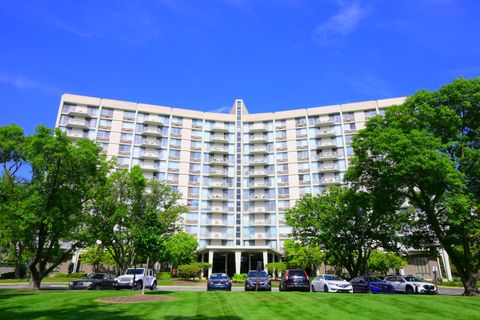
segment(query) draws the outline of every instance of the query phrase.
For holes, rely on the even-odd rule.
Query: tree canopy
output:
[[[480,78],[474,79],[458,79],[433,92],[422,90],[408,98],[404,104],[388,108],[384,117],[374,117],[366,124],[366,129],[359,132],[353,142],[354,154],[353,163],[347,174],[347,179],[358,187],[374,192],[388,192],[402,201],[406,200],[414,210],[409,211],[411,224],[404,231],[405,238],[410,246],[435,250],[441,248],[445,249],[457,270],[465,288],[465,294],[480,294],[476,284],[480,276],[480,102]]]

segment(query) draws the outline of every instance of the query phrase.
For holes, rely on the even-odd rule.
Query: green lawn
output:
[[[118,320],[137,319],[201,320],[214,319],[218,320],[263,319],[381,319],[479,319],[480,309],[480,297],[471,297],[384,295],[305,293],[273,292],[179,292],[172,293],[156,292],[151,294],[157,294],[173,296],[178,300],[130,304],[110,304],[95,302],[96,298],[136,294],[128,291],[95,291],[91,292],[65,291],[41,291],[7,290],[0,290],[0,314],[2,319],[92,319],[114,319]]]

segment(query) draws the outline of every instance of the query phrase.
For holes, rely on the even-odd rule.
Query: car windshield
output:
[[[324,276],[325,280],[330,281],[340,281],[344,280],[344,279],[337,275],[326,275]]]
[[[261,272],[255,271],[250,271],[247,276],[250,277],[266,277],[268,276],[266,272],[264,271],[259,271]]]
[[[404,276],[404,279],[408,282],[420,282],[420,279],[416,278],[418,277],[412,276]]]
[[[289,270],[288,273],[288,275],[293,277],[294,276],[298,276],[305,277],[305,272],[302,270]]]
[[[210,279],[228,279],[228,276],[225,274],[212,274],[210,277]]]
[[[103,279],[104,277],[104,275],[102,274],[91,274],[87,276],[86,279]]]
[[[370,276],[369,279],[370,282],[382,282],[382,280],[380,278],[372,276]]]
[[[142,274],[144,273],[144,269],[127,269],[126,274],[129,275],[138,274]]]

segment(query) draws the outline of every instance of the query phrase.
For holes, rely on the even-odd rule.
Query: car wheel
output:
[[[406,293],[409,294],[413,294],[414,292],[414,291],[413,287],[409,286],[407,286],[406,289]]]
[[[150,290],[155,290],[157,285],[157,283],[155,280],[150,287]]]
[[[134,290],[140,290],[144,287],[143,286],[142,282],[137,282],[134,287]]]
[[[312,292],[316,292],[315,289],[314,285],[311,285],[311,290]]]
[[[324,292],[328,293],[329,291],[328,290],[328,286],[326,285],[324,285]]]

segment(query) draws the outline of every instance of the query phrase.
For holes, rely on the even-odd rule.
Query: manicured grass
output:
[[[138,294],[130,291],[91,291],[87,292],[71,291],[53,291],[0,290],[0,314],[2,319],[114,319],[118,320],[129,319],[166,319],[175,320],[225,319],[229,320],[252,319],[419,319],[479,319],[480,297],[383,295],[276,292],[160,292],[149,293],[176,297],[178,300],[130,304],[109,304],[94,301],[100,297],[123,296]]]

